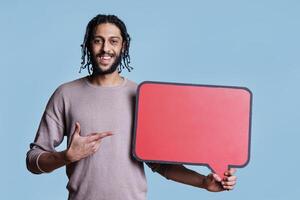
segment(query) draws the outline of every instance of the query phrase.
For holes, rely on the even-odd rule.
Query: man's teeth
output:
[[[112,57],[108,56],[102,56],[99,58],[104,59],[110,59]]]

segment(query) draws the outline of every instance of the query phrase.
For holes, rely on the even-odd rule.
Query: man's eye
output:
[[[102,43],[102,40],[96,39],[95,38],[94,43],[98,44]]]
[[[111,43],[113,44],[117,44],[119,42],[116,40],[112,40]]]

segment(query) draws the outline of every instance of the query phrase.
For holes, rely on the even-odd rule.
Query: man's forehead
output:
[[[95,27],[94,32],[94,37],[98,37],[96,36],[103,37],[117,37],[122,38],[120,29],[115,25],[111,23],[102,23],[104,24],[100,24]]]

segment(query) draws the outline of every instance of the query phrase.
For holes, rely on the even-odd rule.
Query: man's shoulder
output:
[[[136,89],[138,86],[138,85],[135,81],[128,79],[127,80],[127,85],[128,87]]]
[[[67,102],[69,102],[69,99],[73,99],[72,98],[74,95],[75,94],[81,93],[80,88],[83,88],[84,82],[84,78],[78,78],[78,79],[63,83],[64,84],[59,85],[51,96],[48,102],[46,110],[50,110],[54,107],[60,107],[60,108],[64,107]]]
[[[85,79],[84,81],[85,77],[83,77],[70,81],[63,83],[57,87],[56,91],[55,92],[55,93],[64,94],[68,93],[72,91],[77,90],[83,87],[84,85]]]

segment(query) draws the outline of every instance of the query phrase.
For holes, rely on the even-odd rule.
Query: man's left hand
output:
[[[229,170],[224,173],[224,178],[222,179],[216,174],[210,173],[204,180],[204,188],[212,192],[218,192],[226,190],[233,190],[235,185],[236,185],[237,177],[233,174],[237,171],[236,170],[235,168],[230,168]]]

